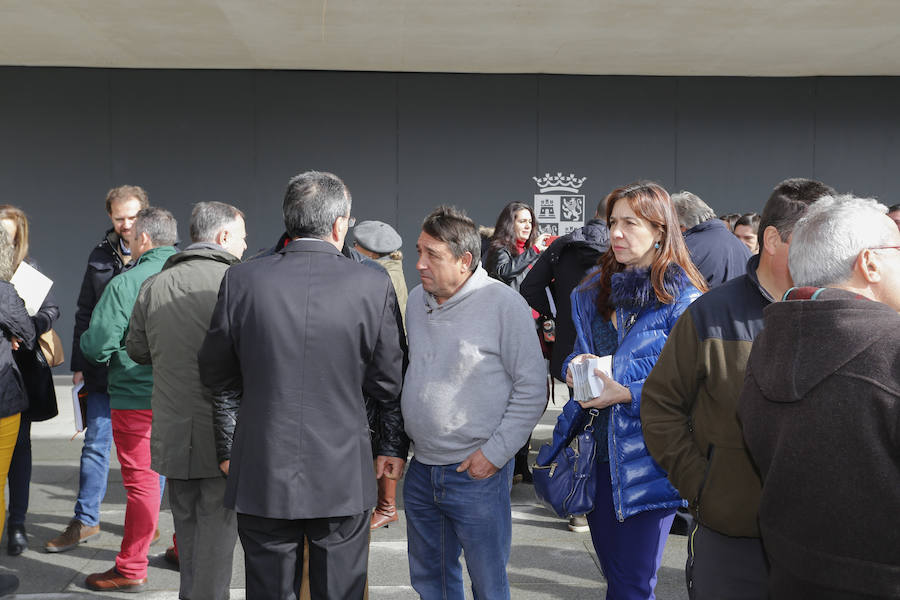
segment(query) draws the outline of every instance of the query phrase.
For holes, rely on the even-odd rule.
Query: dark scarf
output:
[[[609,299],[609,304],[626,309],[642,308],[658,302],[650,277],[651,268],[628,269],[613,274],[611,280],[611,291]],[[671,262],[667,268],[664,278],[664,287],[673,297],[677,297],[684,288],[691,284],[683,268]]]

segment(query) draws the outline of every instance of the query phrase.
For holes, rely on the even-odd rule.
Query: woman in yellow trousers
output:
[[[17,437],[21,413],[28,405],[20,373],[13,358],[12,351],[22,345],[28,348],[33,348],[36,342],[33,324],[25,308],[24,303],[9,280],[13,275],[14,249],[11,241],[4,230],[0,227],[0,331],[0,399],[0,481],[5,482]],[[0,595],[11,593],[18,587],[19,582],[17,577],[9,573],[0,573]],[[5,495],[0,489],[0,505],[4,512],[0,521],[0,536],[5,520]]]

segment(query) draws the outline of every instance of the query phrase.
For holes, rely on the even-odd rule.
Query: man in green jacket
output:
[[[641,420],[647,451],[668,474],[668,479],[688,503],[696,521],[689,538],[686,577],[690,599],[767,599],[768,568],[757,522],[761,485],[760,478],[745,446],[736,411],[752,342],[763,327],[763,308],[780,299],[792,283],[787,263],[792,229],[813,202],[835,190],[819,182],[805,179],[790,179],[778,184],[764,207],[759,227],[760,252],[749,259],[746,274],[728,281],[704,294],[687,309],[670,332],[663,350],[642,389]]]
[[[105,572],[92,574],[85,579],[88,589],[103,591],[122,590],[139,591],[147,582],[147,553],[157,526],[160,500],[159,476],[150,465],[151,399],[154,375],[150,366],[138,365],[128,357],[125,348],[125,339],[132,310],[141,286],[145,279],[159,272],[166,260],[176,252],[177,224],[172,214],[162,208],[150,207],[140,211],[135,222],[131,244],[133,267],[112,279],[104,291],[92,314],[89,328],[81,336],[80,345],[84,358],[96,364],[109,364],[109,390],[113,435],[127,497],[123,540],[113,568]]]
[[[207,333],[222,278],[229,267],[239,261],[246,248],[244,214],[233,206],[219,202],[200,202],[192,210],[190,230],[192,245],[167,260],[161,272],[147,279],[142,286],[132,314],[126,344],[129,356],[140,364],[153,365],[154,383],[152,399],[153,423],[150,443],[152,468],[167,478],[168,493],[177,537],[180,572],[180,597],[195,600],[227,600],[231,581],[233,552],[237,537],[236,512],[224,507],[225,480],[217,457],[213,428],[213,408],[200,383],[197,354]]]

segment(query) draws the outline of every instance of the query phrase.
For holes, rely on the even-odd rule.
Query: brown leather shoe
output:
[[[64,532],[46,543],[44,547],[46,552],[53,553],[63,552],[71,549],[93,537],[100,535],[100,525],[92,526],[88,526],[74,518],[68,525]]]
[[[147,578],[137,579],[129,579],[120,574],[114,566],[113,568],[105,572],[92,574],[86,577],[85,583],[88,588],[95,591],[112,591],[135,592],[143,591],[147,582]]]
[[[378,480],[378,502],[372,514],[370,522],[370,531],[377,529],[383,526],[387,527],[389,523],[396,522],[399,518],[395,504],[397,480],[383,477]]]

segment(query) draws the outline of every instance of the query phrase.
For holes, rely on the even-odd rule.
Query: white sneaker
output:
[[[589,532],[589,526],[586,517],[583,515],[579,515],[577,516],[571,516],[568,525],[568,529],[573,532],[580,533]]]

